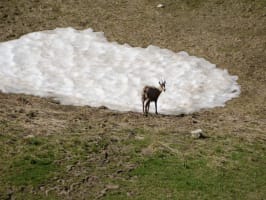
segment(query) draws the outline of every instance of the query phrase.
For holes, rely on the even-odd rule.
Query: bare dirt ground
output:
[[[220,137],[226,137],[253,145],[262,144],[264,156],[266,149],[266,19],[266,1],[262,0],[251,1],[247,0],[234,0],[230,1],[216,0],[211,1],[165,0],[163,9],[155,7],[161,1],[151,0],[135,0],[131,1],[119,0],[113,1],[99,0],[95,1],[87,0],[72,1],[48,0],[44,1],[36,0],[0,0],[0,41],[2,42],[18,38],[24,34],[31,32],[70,26],[79,29],[92,28],[96,31],[103,31],[109,40],[132,45],[144,47],[151,44],[170,49],[176,52],[183,50],[198,57],[203,57],[220,67],[228,69],[229,73],[239,77],[238,82],[241,86],[241,97],[229,101],[225,107],[206,110],[190,115],[180,116],[154,116],[144,117],[139,113],[128,112],[122,113],[101,108],[65,106],[57,104],[54,100],[24,95],[0,93],[0,119],[2,135],[17,133],[17,139],[34,136],[72,135],[78,133],[85,135],[90,133],[90,139],[95,141],[105,137],[114,143],[109,145],[109,154],[107,148],[91,157],[91,162],[100,162],[103,157],[108,157],[111,151],[116,156],[110,163],[118,163],[120,158],[121,164],[113,168],[109,176],[117,176],[117,170],[126,171],[135,167],[126,156],[130,149],[114,144],[118,141],[134,137],[145,134],[138,130],[146,130],[151,138],[158,137],[162,141],[141,150],[142,155],[149,155],[160,146],[172,151],[170,144],[181,142],[190,131],[200,127],[213,140]],[[101,198],[108,190],[117,189],[116,185],[101,187],[104,183],[96,177],[104,170],[102,166],[96,173],[95,179],[90,186],[83,187],[83,193],[89,187],[94,193],[94,198]],[[7,198],[16,191],[24,190],[3,183],[3,196]],[[5,161],[10,156],[7,152],[12,144],[2,149],[2,155],[0,164],[4,165]],[[212,149],[212,144],[204,141],[198,145],[190,142],[186,147],[188,151],[193,144]],[[68,191],[71,199],[81,197],[76,193],[72,193]],[[76,163],[73,168],[80,168],[74,172],[82,171],[83,167]],[[60,197],[65,190],[61,189],[53,190],[58,192]],[[14,147],[14,154],[22,150]],[[266,165],[265,159],[261,170],[265,169]],[[49,193],[46,187],[43,192]],[[26,191],[30,191],[30,187],[26,187]],[[69,177],[74,176],[69,172]],[[87,178],[92,180],[93,176]],[[3,173],[5,169],[0,169]],[[263,196],[263,192],[259,195]]]

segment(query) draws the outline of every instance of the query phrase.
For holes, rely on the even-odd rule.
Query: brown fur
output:
[[[150,102],[154,102],[155,104],[155,113],[158,114],[157,109],[157,102],[158,98],[163,90],[164,92],[165,90],[165,86],[166,82],[165,81],[161,82],[163,83],[159,82],[160,87],[158,88],[150,86],[145,86],[143,89],[142,96],[142,100],[143,114],[148,115],[149,110]]]

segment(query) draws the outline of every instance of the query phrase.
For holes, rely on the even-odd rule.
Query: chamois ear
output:
[[[166,82],[164,78],[162,76],[161,79],[159,83],[161,85],[162,84],[166,84]]]

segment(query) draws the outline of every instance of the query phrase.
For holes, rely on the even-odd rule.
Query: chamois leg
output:
[[[149,111],[150,101],[151,100],[147,100],[145,104],[145,115],[147,116]]]
[[[157,107],[157,101],[155,101],[155,112],[158,116]]]
[[[143,106],[144,104],[144,113],[143,114],[147,116],[147,100],[145,100]]]
[[[145,113],[144,106],[144,102],[146,101],[142,100],[142,102],[143,114]]]

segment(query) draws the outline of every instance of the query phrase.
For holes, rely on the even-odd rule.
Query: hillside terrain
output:
[[[204,110],[188,115],[173,116],[169,115],[151,115],[144,117],[141,113],[127,112],[119,112],[100,107],[61,105],[52,99],[20,94],[0,94],[0,199],[216,199],[265,199],[266,195],[266,44],[266,0],[234,0],[230,1],[216,0],[166,0],[162,2],[155,0],[99,0],[95,1],[89,0],[67,1],[55,0],[1,0],[0,5],[0,42],[16,39],[27,33],[61,27],[73,27],[77,29],[92,28],[96,31],[102,31],[109,41],[115,41],[121,44],[127,43],[133,46],[146,47],[151,44],[177,52],[185,51],[192,55],[205,58],[220,68],[228,69],[229,73],[239,77],[238,82],[241,87],[241,96],[228,102],[225,107]],[[202,128],[205,137],[197,139],[191,137],[190,131]],[[158,3],[163,3],[164,7],[157,7]]]

